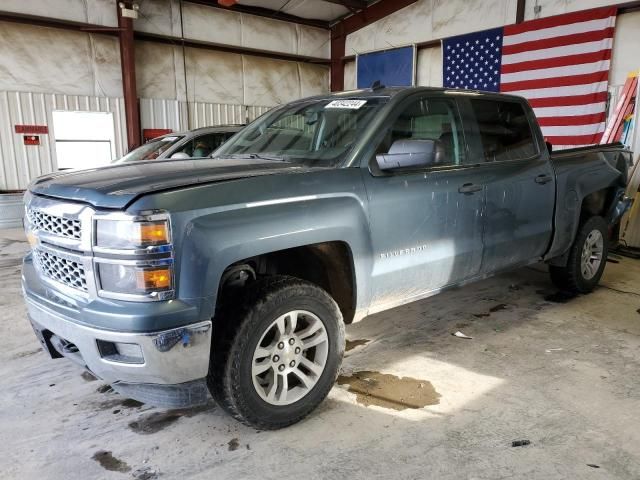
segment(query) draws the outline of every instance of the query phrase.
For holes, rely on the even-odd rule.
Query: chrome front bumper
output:
[[[174,385],[204,379],[208,373],[212,328],[212,321],[205,321],[173,329],[150,333],[135,333],[112,331],[87,327],[70,320],[27,297],[26,301],[28,314],[36,334],[46,348],[51,352],[50,339],[54,336],[76,347],[69,355],[62,354],[84,365],[97,376],[109,383]],[[109,360],[97,345],[106,343],[133,344],[139,346],[143,359],[138,363]]]

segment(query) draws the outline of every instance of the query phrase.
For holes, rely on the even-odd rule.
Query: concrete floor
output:
[[[346,330],[349,340],[370,340],[348,352],[342,369],[345,375],[362,370],[415,378],[421,388],[434,389],[437,404],[418,409],[402,409],[402,400],[389,398],[396,409],[362,405],[346,386],[336,386],[319,410],[298,425],[278,432],[257,432],[234,421],[213,405],[194,411],[169,411],[137,405],[110,391],[103,393],[102,382],[85,379],[78,368],[65,360],[52,361],[41,351],[26,319],[19,286],[19,257],[27,247],[20,231],[0,231],[1,348],[0,355],[0,470],[2,479],[183,479],[383,478],[486,479],[513,478],[542,479],[640,479],[640,262],[627,259],[608,264],[601,289],[563,304],[544,300],[553,291],[543,267],[524,269],[368,318]],[[528,446],[512,448],[512,440],[531,440]],[[469,340],[451,336],[457,329],[474,338]]]

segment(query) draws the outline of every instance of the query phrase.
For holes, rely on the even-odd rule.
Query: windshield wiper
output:
[[[284,156],[271,155],[267,154],[248,153],[246,154],[232,154],[216,157],[215,158],[243,159],[256,159],[272,161],[289,162],[288,158]]]

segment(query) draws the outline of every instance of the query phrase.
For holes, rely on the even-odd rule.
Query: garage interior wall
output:
[[[113,113],[116,133],[116,154],[121,157],[126,151],[126,139],[119,45],[117,37],[98,33],[89,33],[7,22],[0,22],[0,123],[0,190],[24,189],[33,177],[57,170],[51,114],[52,110],[91,111],[108,111]],[[271,107],[298,98],[329,91],[329,69],[327,65],[283,60],[197,48],[183,48],[179,41],[173,44],[136,40],[136,75],[142,128],[169,128],[175,131],[215,124],[242,123],[253,119]],[[328,30],[223,10],[185,2],[182,6],[183,19],[180,23],[180,4],[178,0],[141,0],[138,20],[133,21],[135,31],[180,38],[184,29],[184,39],[266,50],[278,53],[330,59],[330,39]],[[116,4],[111,0],[29,0],[3,0],[0,11],[92,24],[105,27],[117,27]],[[24,146],[22,136],[14,133],[15,124],[48,125],[50,134],[41,136],[41,146]]]
[[[433,0],[419,0],[414,4],[400,10],[347,36],[345,50],[347,56],[361,53],[429,41],[515,23],[517,2],[513,0],[459,0],[455,1]],[[636,53],[640,44],[640,11],[619,15],[617,19],[610,77],[610,83],[613,105],[629,72],[640,68],[640,63]],[[621,4],[615,0],[527,0],[525,4],[525,20],[561,14],[586,9]],[[416,85],[442,87],[442,65],[441,48],[437,46],[418,50],[416,70]],[[356,85],[355,62],[346,62],[345,67],[345,88]],[[537,17],[534,11],[535,4],[541,8]]]

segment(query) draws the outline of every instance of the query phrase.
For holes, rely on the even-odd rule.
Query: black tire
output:
[[[336,302],[321,288],[311,283],[296,278],[278,275],[264,278],[247,287],[247,292],[239,303],[239,307],[226,308],[214,320],[213,342],[209,373],[207,380],[210,392],[217,403],[233,417],[245,424],[261,430],[273,430],[289,426],[301,420],[316,408],[326,397],[336,381],[345,348],[345,336],[343,319]],[[303,397],[290,405],[272,405],[261,398],[254,387],[251,370],[253,353],[264,332],[275,319],[291,310],[306,310],[317,316],[325,327],[328,339],[328,353],[325,368],[314,387]]]
[[[589,218],[581,224],[573,244],[570,249],[568,258],[567,265],[563,267],[551,265],[549,269],[552,282],[561,290],[576,294],[581,294],[590,293],[596,286],[599,282],[604,270],[608,253],[608,228],[604,219],[599,216],[594,216]],[[598,268],[595,274],[592,278],[585,278],[581,266],[581,257],[584,245],[590,233],[597,229],[603,237],[603,246],[602,259]]]

